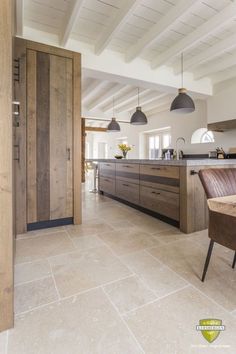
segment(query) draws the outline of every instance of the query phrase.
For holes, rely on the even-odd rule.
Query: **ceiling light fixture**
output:
[[[119,132],[120,130],[120,126],[116,120],[116,118],[114,116],[114,96],[113,99],[113,117],[107,128],[107,132]]]
[[[133,125],[143,125],[147,124],[147,119],[146,115],[142,112],[142,110],[140,106],[139,97],[139,87],[138,90],[138,107],[136,107],[136,110],[134,114],[132,115],[130,123]]]
[[[182,89],[181,87],[178,91],[179,93],[173,101],[170,108],[170,111],[174,111],[176,113],[184,114],[191,113],[195,111],[195,106],[194,102],[190,96],[186,94],[187,90],[184,88],[183,87],[183,78],[184,74],[183,61],[183,52],[181,55],[181,71]]]

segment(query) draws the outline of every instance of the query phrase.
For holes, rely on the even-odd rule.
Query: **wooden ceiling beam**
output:
[[[145,49],[151,45],[161,37],[165,33],[171,29],[176,22],[176,21],[180,21],[182,17],[191,11],[194,6],[195,6],[202,1],[190,0],[181,0],[177,5],[173,6],[171,10],[153,26],[149,31],[145,33],[143,37],[138,40],[134,45],[132,45],[126,54],[126,62],[130,62],[143,53]]]
[[[84,1],[85,0],[72,0],[68,12],[66,16],[65,23],[62,29],[61,35],[59,40],[62,47],[65,47],[69,39],[70,35],[72,32],[77,20]]]
[[[100,55],[107,47],[116,34],[120,31],[121,27],[125,24],[128,18],[129,18],[136,8],[141,2],[141,0],[126,0],[125,2],[124,0],[124,5],[119,9],[111,19],[108,27],[105,27],[104,32],[103,30],[102,34],[95,47],[95,54]]]
[[[206,38],[211,34],[217,31],[227,23],[234,20],[236,12],[236,2],[233,2],[221,11],[197,28],[192,32],[174,45],[173,45],[168,49],[154,59],[151,64],[152,70],[162,65],[166,65],[170,59],[181,54],[183,52],[188,50]]]
[[[107,132],[107,128],[98,127],[94,127],[86,126],[85,129],[85,131],[96,132]]]

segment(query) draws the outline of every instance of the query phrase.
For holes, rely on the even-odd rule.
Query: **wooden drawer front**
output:
[[[117,163],[116,170],[116,178],[121,180],[133,183],[139,184],[139,164],[118,163]]]
[[[100,177],[99,180],[99,190],[106,193],[113,195],[115,195],[115,179],[103,177]]]
[[[129,183],[125,181],[116,179],[116,195],[117,197],[128,201],[134,204],[139,204],[139,185],[131,183]]]
[[[109,177],[115,177],[116,164],[114,163],[99,163],[99,172],[100,176]]]
[[[179,193],[180,179],[180,172],[179,167],[175,166],[169,166],[149,165],[140,165],[140,184],[144,186],[147,186],[161,189],[177,193]]]
[[[166,191],[159,189],[155,189],[142,186],[140,188],[140,205],[147,209],[151,210],[160,214],[168,217],[175,220],[179,221],[179,213],[180,215],[179,206],[179,194]]]

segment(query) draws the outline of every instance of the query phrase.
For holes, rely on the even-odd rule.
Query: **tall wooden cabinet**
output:
[[[16,39],[15,48],[15,58],[19,63],[19,80],[15,82],[15,99],[20,102],[19,114],[16,118],[15,126],[16,170],[15,176],[16,186],[16,233],[21,233],[27,230],[55,225],[61,225],[73,222],[77,224],[81,222],[81,197],[80,193],[81,175],[81,117],[80,90],[81,72],[80,54],[24,40]]]

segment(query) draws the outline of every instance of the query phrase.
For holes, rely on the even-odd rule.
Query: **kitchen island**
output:
[[[120,201],[160,219],[177,227],[183,232],[190,233],[206,229],[208,225],[208,209],[205,195],[198,174],[199,169],[211,168],[236,167],[236,160],[198,159],[168,160],[141,160],[124,159],[120,160],[112,159],[97,159],[98,165],[98,180],[99,192]]]

